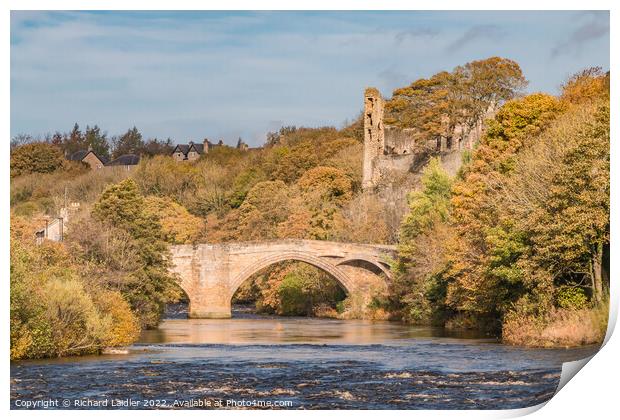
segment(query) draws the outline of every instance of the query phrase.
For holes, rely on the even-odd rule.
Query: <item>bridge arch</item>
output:
[[[385,278],[391,279],[391,272],[386,266],[378,260],[371,259],[365,256],[361,255],[352,255],[337,263],[336,266],[348,265],[358,261],[371,266],[378,272],[376,274],[382,273],[387,277]]]
[[[187,298],[189,299],[193,292],[193,288],[192,287],[193,285],[191,279],[186,278],[182,277],[175,273],[175,281],[176,285],[180,288]]]
[[[240,286],[249,278],[261,270],[269,266],[280,262],[291,261],[298,261],[306,263],[322,270],[333,276],[349,295],[355,288],[354,283],[341,269],[327,261],[323,258],[315,256],[309,253],[299,252],[286,252],[282,253],[274,254],[259,260],[245,268],[233,278],[230,284],[230,300]]]

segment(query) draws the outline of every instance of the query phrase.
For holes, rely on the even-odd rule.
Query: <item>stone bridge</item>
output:
[[[396,246],[347,243],[309,240],[279,240],[275,241],[230,243],[222,244],[177,245],[171,247],[173,270],[179,277],[180,285],[187,295],[190,302],[189,316],[193,318],[231,318],[231,299],[241,284],[261,270],[273,264],[285,261],[301,261],[316,267],[330,274],[339,282],[347,294],[368,292],[386,288],[390,273],[390,260],[395,256]]]

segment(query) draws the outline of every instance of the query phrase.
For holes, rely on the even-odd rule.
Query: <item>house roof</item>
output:
[[[71,154],[68,159],[72,161],[82,161],[86,155],[90,152],[87,150],[80,150]]]
[[[96,154],[94,151],[90,150],[80,150],[71,154],[68,158],[68,160],[75,161],[83,161],[89,153],[91,153],[99,159],[103,164],[107,164],[107,159]]]
[[[185,155],[187,154],[189,147],[187,144],[177,144],[175,148],[173,149],[172,153],[174,154],[177,150],[177,149]]]
[[[204,143],[198,143],[190,142],[187,144],[177,144],[175,148],[173,149],[172,154],[176,153],[178,149],[178,151],[182,152],[186,156],[189,152],[192,148],[193,150],[200,154],[204,154]],[[207,142],[209,149],[224,146],[223,141],[217,143],[213,143],[207,140]]]
[[[188,152],[192,149],[196,151],[197,153],[202,154],[204,153],[204,144],[200,144],[190,143],[187,151]],[[211,147],[211,145],[209,142],[209,147]]]
[[[137,155],[133,154],[124,154],[106,164],[106,166],[119,166],[123,165],[125,166],[136,165],[139,163],[140,159],[141,158]]]

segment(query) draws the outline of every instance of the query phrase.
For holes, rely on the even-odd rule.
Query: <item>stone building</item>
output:
[[[171,154],[174,159],[178,161],[194,161],[200,158],[201,155],[206,154],[211,150],[215,148],[224,146],[223,140],[220,140],[217,144],[211,143],[208,139],[204,139],[202,144],[191,142],[191,141],[187,144],[178,144],[173,150]]]
[[[198,159],[203,155],[209,153],[209,151],[219,147],[227,147],[222,140],[215,144],[204,138],[202,144],[195,143],[190,141],[188,144],[179,144],[172,150],[171,156],[177,161],[194,161]],[[243,151],[249,150],[248,146],[240,137],[239,139],[236,148]]]
[[[472,149],[482,133],[482,119],[472,128],[457,125],[453,131],[452,136],[429,139],[423,136],[414,128],[404,128],[384,124],[385,101],[376,88],[366,88],[364,95],[364,112],[363,116],[364,132],[363,188],[371,188],[377,185],[381,179],[385,179],[396,173],[403,173],[416,170],[431,154],[444,155],[463,149]]]
[[[249,150],[249,146],[239,137],[236,148],[242,151],[246,151]]]
[[[68,157],[68,160],[82,162],[88,164],[92,170],[96,170],[101,169],[107,164],[107,160],[103,157],[98,156],[95,152],[89,149],[90,150],[83,150],[77,151],[72,154]]]
[[[35,232],[36,243],[41,244],[44,240],[48,240],[56,242],[63,242],[71,215],[79,210],[80,204],[76,202],[69,205],[71,206],[61,208],[57,217],[46,216],[45,221],[45,225]]]

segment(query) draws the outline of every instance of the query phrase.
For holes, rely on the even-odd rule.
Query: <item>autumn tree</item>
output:
[[[336,227],[341,221],[341,209],[351,198],[353,193],[351,180],[344,172],[336,168],[319,166],[305,172],[295,185],[294,189],[297,193],[289,206],[291,211],[286,221],[279,226],[278,232],[281,237],[292,237],[325,240],[331,238]]]
[[[168,156],[154,156],[156,157],[142,159],[135,172],[134,179],[141,191],[146,195],[154,195],[162,197],[166,196],[173,199],[178,202],[182,202],[184,195],[196,195],[201,178],[199,169],[195,166],[178,164],[175,160]]]
[[[383,201],[374,194],[368,192],[356,196],[350,201],[344,205],[341,212],[342,216],[339,223],[336,224],[333,234],[335,240],[349,242],[385,244],[390,242],[390,238],[393,234],[392,230],[387,221],[385,215],[385,206]]]
[[[10,161],[10,169],[11,177],[15,177],[21,175],[33,173],[51,173],[63,167],[64,159],[61,150],[57,147],[48,143],[38,142],[25,144],[14,148],[11,152]]]
[[[601,98],[609,100],[610,84],[610,73],[602,71],[601,67],[593,67],[584,70],[573,75],[562,86],[562,90],[561,99],[570,104],[577,104],[587,102],[599,101]]]
[[[464,87],[463,103],[468,120],[466,125],[470,125],[480,120],[490,109],[495,110],[503,103],[514,98],[527,84],[520,67],[515,61],[498,57],[492,57],[487,59],[473,61],[462,66],[457,67],[454,72],[461,83],[457,82],[457,86],[463,83]]]
[[[452,218],[455,224],[456,239],[450,249],[451,268],[448,273],[452,280],[449,286],[446,301],[454,310],[473,315],[472,319],[482,320],[487,319],[494,323],[523,290],[523,271],[514,264],[520,256],[524,246],[522,233],[514,229],[512,222],[501,218],[501,207],[495,202],[499,181],[512,172],[517,154],[548,126],[564,109],[558,100],[548,95],[534,94],[506,103],[488,123],[486,133],[467,167],[463,170],[462,179],[454,183],[452,199]]]
[[[82,271],[88,264],[63,243],[45,242],[36,246],[32,238],[32,230],[24,231],[25,221],[17,217],[11,217],[10,283],[10,343],[11,359],[55,357],[98,353],[105,346],[129,345],[137,338],[139,331],[138,324],[127,303],[118,291],[113,290],[100,283],[94,284],[91,277]]]
[[[289,194],[287,185],[282,181],[268,181],[260,182],[253,187],[248,193],[242,204],[239,208],[238,231],[239,239],[244,240],[267,239],[276,238],[278,225],[286,220],[289,210],[288,208]]]
[[[154,196],[147,196],[145,199],[145,212],[148,217],[152,217],[160,222],[164,238],[167,242],[175,244],[182,244],[195,242],[201,238],[204,232],[204,222],[199,218],[189,213],[186,209],[169,198],[162,198]]]
[[[456,127],[461,127],[471,131],[488,112],[496,109],[504,102],[513,98],[527,84],[519,65],[514,61],[498,57],[492,57],[487,59],[474,61],[455,68],[452,72],[440,72],[427,79],[419,79],[407,87],[396,89],[391,100],[386,103],[386,123],[416,129],[417,135],[421,140],[430,140],[444,137],[450,144]]]
[[[527,235],[529,248],[526,256],[529,261],[550,274],[555,286],[576,286],[589,288],[595,302],[601,302],[610,279],[604,263],[605,254],[609,252],[609,198],[610,188],[609,173],[610,143],[609,104],[599,100],[570,110],[542,135],[539,141],[519,156],[515,163],[514,175],[502,182],[503,191],[502,198],[517,228]]]

